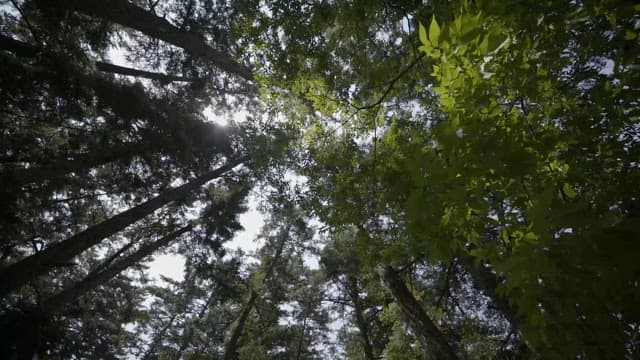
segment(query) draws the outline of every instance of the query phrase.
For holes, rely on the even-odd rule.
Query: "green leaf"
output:
[[[577,194],[576,192],[569,184],[565,183],[562,188],[563,192],[569,199],[573,199],[575,198]]]
[[[489,51],[489,37],[487,36],[483,36],[482,39],[478,45],[478,52],[480,55],[484,55],[488,53]]]
[[[423,23],[419,23],[419,38],[421,42],[422,43],[426,46],[430,45],[430,43],[427,37],[426,29],[425,28],[422,24]]]
[[[637,35],[635,32],[627,30],[625,33],[624,38],[626,40],[632,40],[636,39]]]
[[[431,42],[432,42],[434,46],[438,46],[441,30],[439,25],[435,17],[435,15],[432,19],[429,29],[429,38]]]

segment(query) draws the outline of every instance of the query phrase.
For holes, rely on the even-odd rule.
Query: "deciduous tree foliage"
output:
[[[16,330],[0,337],[0,357],[195,359],[444,359],[471,358],[637,359],[640,330],[639,245],[640,6],[627,1],[379,1],[133,0],[75,1],[12,0],[0,5],[0,326]],[[242,227],[238,219],[251,192],[266,221],[252,252],[230,251],[222,246]],[[184,280],[149,281],[145,263],[162,249],[185,259]],[[252,114],[244,124],[215,125],[204,112],[228,117],[241,110]]]

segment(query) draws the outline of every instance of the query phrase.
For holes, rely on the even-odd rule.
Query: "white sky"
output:
[[[233,239],[225,244],[225,248],[232,250],[240,249],[246,253],[253,252],[259,245],[255,240],[260,230],[264,223],[264,219],[261,213],[257,211],[257,200],[251,197],[248,202],[249,210],[245,213],[240,215],[240,222],[245,230],[237,232]],[[184,259],[181,255],[171,254],[154,255],[154,260],[149,263],[149,278],[159,282],[162,276],[168,277],[181,282],[184,278]]]

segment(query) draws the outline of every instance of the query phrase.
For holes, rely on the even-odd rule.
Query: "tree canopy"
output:
[[[640,47],[640,5],[624,0],[530,1],[226,0],[9,0],[0,3],[0,357],[10,359],[338,359],[633,359],[640,356]],[[240,215],[256,207],[265,221],[250,250],[235,249],[233,239],[244,227]],[[150,279],[151,260],[160,253],[185,260],[182,278]]]

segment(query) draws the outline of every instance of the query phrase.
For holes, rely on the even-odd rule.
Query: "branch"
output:
[[[351,103],[348,103],[354,108],[359,111],[373,108],[379,106],[390,92],[398,80],[399,80],[410,70],[427,54],[423,53],[416,58],[404,69],[397,75],[392,79],[380,98],[375,102],[367,105],[361,106],[357,106]]]

